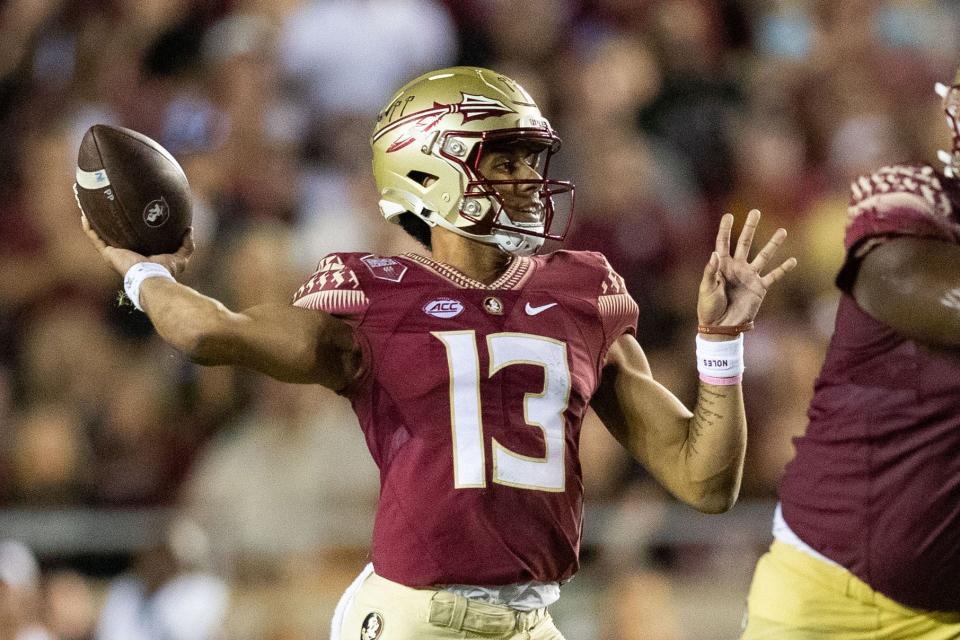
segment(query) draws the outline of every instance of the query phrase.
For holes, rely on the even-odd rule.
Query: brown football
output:
[[[174,157],[157,142],[133,130],[101,124],[89,128],[80,143],[75,189],[77,202],[93,229],[108,245],[125,248],[147,256],[175,252],[180,246],[185,232],[192,222],[192,200],[186,175]]]

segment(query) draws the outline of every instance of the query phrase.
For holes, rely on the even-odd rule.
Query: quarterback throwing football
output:
[[[371,140],[382,215],[419,239],[431,253],[385,257],[355,253],[328,254],[289,305],[264,305],[236,313],[174,280],[193,250],[189,237],[177,254],[147,257],[105,245],[86,227],[104,259],[123,275],[129,298],[149,316],[160,335],[199,364],[245,366],[285,381],[322,384],[350,398],[382,478],[370,565],[345,592],[333,620],[333,637],[395,640],[462,637],[562,639],[546,610],[577,569],[581,534],[582,484],[578,452],[579,429],[590,405],[624,447],[679,499],[706,513],[728,510],[738,495],[747,433],[740,382],[743,366],[741,333],[750,327],[768,289],[797,264],[792,258],[766,272],[787,232],[779,229],[751,261],[747,261],[760,213],[751,212],[731,253],[732,215],[724,216],[698,292],[700,396],[692,413],[655,380],[633,334],[639,310],[617,274],[599,253],[561,251],[537,256],[545,239],[562,239],[572,210],[573,185],[546,177],[550,160],[561,142],[528,93],[513,80],[485,68],[457,67],[426,73],[400,89],[380,114]]]

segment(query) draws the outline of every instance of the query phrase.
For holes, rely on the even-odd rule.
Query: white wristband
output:
[[[136,309],[142,311],[140,304],[140,289],[143,281],[149,278],[163,278],[175,281],[168,269],[159,263],[147,262],[140,262],[133,265],[126,273],[124,277],[124,289],[128,297]]]
[[[744,371],[743,356],[743,336],[741,333],[735,340],[717,341],[707,340],[698,335],[696,339],[697,367],[702,379],[709,378],[708,382],[717,384],[716,380],[734,379],[738,381]]]

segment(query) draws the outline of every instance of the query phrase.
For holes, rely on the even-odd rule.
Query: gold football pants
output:
[[[443,590],[410,588],[378,576],[367,568],[343,595],[332,623],[331,640],[444,640],[467,639],[506,640],[564,640],[545,608],[522,613],[505,606],[478,602]]]
[[[780,541],[774,541],[769,552],[758,561],[748,599],[748,610],[745,628],[740,640],[960,640],[960,612],[932,612],[906,607],[877,592],[844,568],[823,561]]]

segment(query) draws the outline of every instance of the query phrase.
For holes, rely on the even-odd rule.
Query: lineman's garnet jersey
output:
[[[837,282],[843,293],[828,354],[816,386],[805,436],[796,440],[797,456],[788,467],[781,489],[784,519],[806,544],[845,567],[886,596],[913,607],[936,610],[960,610],[960,359],[955,355],[939,354],[899,335],[860,309],[850,293],[861,258],[875,246],[897,236],[925,237],[952,243],[960,241],[957,213],[960,193],[957,182],[926,166],[897,166],[884,168],[855,182],[845,243],[848,254]]]
[[[581,421],[599,381],[600,370],[608,348],[621,334],[635,330],[638,309],[618,276],[599,253],[562,251],[532,258],[515,258],[498,281],[484,286],[447,266],[415,254],[387,258],[355,253],[330,254],[321,261],[316,274],[296,293],[294,305],[333,313],[351,323],[363,356],[360,376],[344,393],[350,398],[382,478],[372,551],[374,567],[382,577],[410,586],[453,584],[501,585],[521,582],[565,580],[577,571],[582,517],[582,484],[578,450]]]

